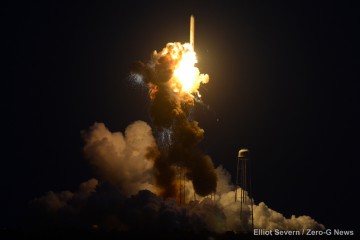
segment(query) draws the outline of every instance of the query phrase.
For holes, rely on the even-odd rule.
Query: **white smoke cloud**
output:
[[[108,230],[149,231],[180,231],[185,230],[195,233],[199,233],[205,230],[219,234],[231,231],[238,233],[249,231],[251,222],[250,205],[245,205],[242,210],[245,214],[240,219],[240,203],[233,200],[236,192],[232,191],[215,196],[188,200],[187,204],[179,205],[172,198],[164,199],[147,190],[142,190],[130,197],[124,196],[119,189],[103,183],[101,185],[95,178],[81,184],[77,192],[64,191],[59,193],[50,192],[32,202],[36,207],[43,206],[51,215],[47,222],[51,221],[55,224],[68,226],[72,222],[78,226],[83,226],[87,222],[89,228],[95,224],[99,228]],[[270,209],[262,202],[254,206],[254,227],[264,229],[300,230],[305,229],[324,229],[324,226],[308,216],[285,218],[282,214]],[[56,222],[52,216],[58,216]]]
[[[153,182],[154,182],[152,171],[153,171],[153,161],[146,157],[149,148],[154,148],[156,144],[149,125],[142,121],[137,121],[127,127],[124,135],[120,132],[110,132],[103,123],[95,123],[88,132],[83,132],[83,137],[85,141],[84,152],[85,156],[94,167],[102,179],[110,181],[121,189],[124,194],[128,195],[135,194],[140,190],[145,189],[154,190]]]
[[[215,195],[202,198],[196,195],[196,199],[201,202],[206,201],[210,201],[217,206],[225,217],[222,220],[221,224],[212,222],[211,218],[207,217],[207,222],[208,226],[213,226],[214,232],[234,231],[239,233],[251,230],[251,201],[246,190],[245,193],[245,203],[242,208],[242,218],[240,218],[240,205],[239,201],[241,188],[238,188],[237,193],[238,202],[235,202],[235,188],[231,183],[231,175],[221,166],[215,169],[218,177],[217,191]],[[254,228],[265,229],[297,230],[306,229],[325,229],[324,225],[320,224],[310,217],[308,216],[301,216],[297,217],[293,215],[289,218],[284,217],[282,214],[271,209],[263,202],[258,203],[260,204],[254,204],[253,208]],[[194,193],[191,182],[187,181],[185,185],[186,187],[186,198],[188,201],[195,200]]]
[[[260,202],[258,205],[254,205],[254,223],[256,228],[271,229],[294,230],[310,229],[314,229],[318,230],[321,229],[325,229],[324,225],[320,224],[310,217],[308,216],[301,216],[297,217],[293,215],[289,218],[285,218],[282,214],[275,211],[269,208],[264,202]]]
[[[35,198],[31,203],[37,206],[42,206],[48,213],[53,213],[67,206],[69,201],[83,201],[89,197],[93,193],[94,193],[96,188],[98,184],[98,180],[93,178],[85,182],[81,183],[79,187],[79,191],[74,193],[70,191],[62,191],[57,193],[52,191],[47,192],[47,194],[39,198]]]
[[[137,121],[127,127],[124,135],[120,132],[110,132],[103,123],[95,123],[87,133],[83,133],[85,143],[84,152],[90,163],[95,167],[103,181],[92,179],[81,184],[77,192],[64,191],[57,193],[50,191],[45,196],[32,200],[33,206],[40,207],[52,215],[62,219],[53,224],[77,224],[83,226],[85,221],[90,226],[94,225],[103,229],[110,229],[136,231],[164,231],[185,230],[199,233],[205,230],[210,232],[221,233],[228,231],[239,233],[251,230],[251,200],[245,191],[245,203],[242,207],[242,215],[240,219],[240,201],[235,202],[235,188],[231,183],[231,176],[222,166],[216,167],[217,183],[217,192],[204,198],[196,195],[191,180],[186,180],[183,188],[186,204],[178,205],[174,199],[165,199],[156,195],[154,190],[153,163],[149,158],[148,149],[153,149],[156,144],[149,125],[141,121]],[[293,216],[286,218],[282,214],[270,209],[265,203],[261,202],[253,205],[254,228],[269,229],[298,230],[305,229],[326,229],[323,225],[308,216]],[[238,188],[237,195],[241,194]],[[53,221],[53,217],[48,221]]]
[[[52,191],[48,191],[47,194],[39,198],[34,198],[33,203],[40,205],[44,207],[46,211],[51,212],[55,212],[61,208],[63,208],[67,203],[74,195],[72,192],[68,191],[64,191],[57,193],[56,193]]]

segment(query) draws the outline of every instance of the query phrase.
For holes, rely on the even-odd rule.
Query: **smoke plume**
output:
[[[230,184],[228,172],[220,166],[216,170],[218,181],[217,194],[210,197],[198,197],[194,200],[194,190],[190,181],[186,182],[189,189],[187,193],[188,204],[179,205],[173,198],[163,198],[148,190],[144,189],[131,196],[127,196],[116,186],[109,182],[92,179],[81,184],[77,192],[64,191],[57,193],[51,191],[44,196],[33,200],[31,204],[32,208],[37,210],[31,223],[36,224],[40,222],[53,227],[75,227],[87,229],[97,229],[135,232],[133,231],[152,232],[171,232],[178,231],[183,232],[200,233],[204,231],[222,234],[230,230],[236,233],[250,231],[250,206],[245,206],[242,211],[246,213],[240,220],[240,204],[234,201],[234,187]],[[254,204],[254,227],[262,229],[275,229],[290,230],[313,229],[318,230],[325,228],[309,216],[303,216],[286,218],[281,214],[271,209],[264,203]]]
[[[240,204],[234,201],[235,189],[230,180],[231,176],[221,165],[214,170],[217,182],[215,194],[204,197],[199,196],[195,188],[194,180],[185,180],[185,204],[179,205],[174,198],[165,198],[158,195],[153,177],[158,169],[154,167],[152,155],[156,157],[158,153],[149,154],[149,150],[157,147],[150,127],[144,122],[138,121],[126,127],[125,134],[118,132],[110,132],[103,123],[95,123],[88,131],[82,133],[85,142],[84,151],[87,158],[97,171],[99,179],[91,179],[81,184],[78,191],[73,192],[69,191],[54,192],[50,191],[43,196],[35,199],[31,202],[32,215],[30,221],[30,225],[33,229],[47,227],[51,228],[55,227],[64,228],[74,227],[84,229],[129,232],[137,231],[148,232],[171,232],[178,231],[183,232],[200,233],[204,231],[216,233],[224,233],[228,231],[239,233],[249,231],[251,224],[250,205],[244,205],[242,210],[244,214],[240,215]],[[281,214],[271,209],[264,203],[254,204],[254,227],[264,229],[300,230],[305,229],[324,229],[324,226],[308,216],[303,216],[286,218]],[[250,204],[250,199],[246,195],[246,202]]]
[[[148,87],[151,104],[150,111],[154,127],[153,129],[144,121],[137,121],[128,126],[124,132],[110,132],[103,123],[96,123],[87,131],[81,132],[85,143],[83,150],[85,157],[96,171],[98,179],[91,179],[81,184],[78,191],[49,192],[43,196],[35,199],[31,202],[32,216],[31,223],[33,227],[40,226],[75,227],[95,230],[99,229],[126,232],[182,232],[199,233],[204,231],[218,233],[230,231],[238,233],[251,231],[251,201],[245,190],[245,201],[240,219],[240,203],[234,201],[235,195],[241,192],[230,183],[231,176],[222,166],[215,168],[211,158],[202,152],[198,147],[204,135],[204,131],[190,116],[195,100],[201,98],[198,89],[201,83],[208,82],[208,76],[201,74],[194,65],[196,61],[195,54],[190,44],[170,43],[159,54],[155,51],[148,63],[137,62],[133,65],[132,76],[135,81]],[[288,218],[269,208],[264,202],[253,205],[254,228],[291,230],[312,229],[324,229],[324,226],[308,216],[292,216]],[[186,177],[182,181],[182,204],[177,204],[179,189],[177,170],[181,167]],[[190,83],[186,81],[189,72],[193,74]],[[186,75],[185,80],[180,77]]]
[[[187,171],[186,176],[192,183],[197,194],[204,196],[216,191],[217,178],[213,163],[210,157],[201,152],[197,147],[198,143],[203,139],[204,130],[199,127],[198,122],[191,120],[189,115],[194,105],[194,100],[199,95],[197,90],[201,83],[205,83],[209,80],[207,75],[200,74],[198,68],[191,66],[184,70],[186,74],[193,71],[195,76],[190,76],[186,75],[187,78],[193,78],[192,86],[184,88],[188,83],[181,82],[180,77],[176,76],[175,72],[183,66],[182,61],[186,62],[189,55],[195,57],[193,50],[189,45],[177,43],[169,43],[160,53],[154,52],[151,58],[147,64],[140,62],[135,63],[132,68],[132,74],[142,78],[149,88],[149,94],[151,101],[150,111],[159,139],[158,143],[160,152],[154,163],[155,170],[156,184],[161,190],[161,195],[165,197],[174,197],[178,194],[177,185],[175,177],[176,173],[175,166],[181,166]],[[195,96],[190,93],[195,93]]]

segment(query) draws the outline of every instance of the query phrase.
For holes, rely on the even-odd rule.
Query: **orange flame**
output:
[[[187,43],[183,44],[177,42],[173,43],[168,43],[166,47],[159,53],[162,55],[170,55],[174,63],[174,69],[172,78],[170,80],[170,85],[174,92],[184,93],[193,96],[201,97],[199,90],[201,83],[206,84],[209,80],[209,76],[206,74],[201,74],[199,70],[195,65],[198,62],[196,57],[196,53],[193,48],[191,44]]]

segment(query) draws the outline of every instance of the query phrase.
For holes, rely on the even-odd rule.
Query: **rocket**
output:
[[[192,14],[190,17],[190,43],[192,46],[194,50],[194,39],[195,23],[194,17]]]

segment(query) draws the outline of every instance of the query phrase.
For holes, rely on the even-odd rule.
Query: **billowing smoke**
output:
[[[124,134],[120,132],[110,132],[103,123],[95,123],[88,132],[81,132],[85,143],[83,151],[85,156],[101,178],[110,182],[116,186],[126,195],[136,194],[140,189],[147,189],[155,191],[154,184],[153,164],[154,162],[151,155],[151,151],[156,151],[156,143],[149,125],[142,121],[137,121],[127,127]]]
[[[218,195],[214,200],[220,205],[223,212],[226,217],[225,221],[226,231],[245,232],[251,230],[251,212],[250,199],[246,191],[245,192],[246,197],[245,202],[246,203],[245,207],[243,206],[241,217],[240,219],[240,203],[234,201],[235,197],[235,189],[229,180],[231,179],[230,174],[220,166],[216,169],[219,180],[219,186],[217,190]],[[254,228],[261,229],[299,230],[304,229],[325,229],[325,227],[317,222],[309,216],[301,216],[297,217],[293,215],[289,218],[284,217],[282,214],[271,209],[263,202],[253,205]],[[238,193],[237,199],[240,199],[240,188],[238,188],[237,195]]]
[[[201,83],[205,83],[209,80],[207,75],[200,74],[197,68],[193,66],[191,61],[188,67],[183,67],[190,56],[196,60],[193,50],[190,45],[175,43],[169,43],[160,53],[154,52],[151,58],[147,64],[140,62],[135,63],[132,68],[132,74],[138,78],[142,76],[143,81],[148,85],[151,101],[150,112],[153,119],[156,131],[159,136],[158,141],[160,152],[154,163],[156,181],[157,185],[161,190],[161,195],[165,197],[174,197],[178,194],[177,185],[175,177],[176,173],[175,166],[181,166],[187,171],[186,175],[187,179],[191,180],[197,194],[201,196],[205,196],[216,191],[217,178],[213,163],[210,157],[201,152],[197,147],[198,143],[203,139],[204,130],[199,127],[198,123],[190,118],[190,113],[194,105],[194,101],[199,95],[197,90]],[[174,73],[180,69],[183,70],[186,80],[190,79],[191,83],[182,81],[181,77]],[[189,72],[194,74],[189,76]],[[195,96],[190,93],[195,93]]]
[[[204,130],[199,127],[197,122],[191,119],[190,115],[196,99],[200,98],[198,87],[209,80],[207,75],[201,75],[193,65],[196,59],[191,45],[168,44],[160,53],[155,52],[148,63],[137,62],[132,69],[132,79],[148,87],[151,104],[150,112],[153,120],[154,128],[142,121],[137,121],[128,126],[124,133],[109,131],[103,123],[96,123],[87,131],[81,132],[85,143],[83,150],[85,157],[96,171],[98,179],[92,179],[81,184],[78,191],[49,192],[44,196],[34,199],[31,203],[33,212],[31,224],[41,226],[76,227],[90,229],[147,232],[171,232],[175,231],[197,233],[205,231],[217,233],[223,233],[227,231],[246,232],[251,229],[251,200],[245,191],[245,202],[241,209],[242,213],[240,218],[240,203],[234,201],[236,193],[240,194],[230,182],[231,176],[221,165],[215,169],[210,157],[201,152],[197,146],[203,138]],[[282,214],[270,209],[264,202],[253,205],[254,228],[291,230],[312,229],[324,229],[324,226],[308,216],[303,216],[286,218]],[[183,202],[179,205],[176,200],[180,191],[176,171],[181,166],[187,175],[182,181]],[[183,74],[187,77],[189,71],[195,75],[191,83],[181,82],[179,76]],[[183,68],[182,61],[190,60],[192,67],[179,74],[179,69]]]
[[[228,172],[220,166],[216,170],[218,181],[217,194],[210,197],[192,199],[186,204],[180,205],[172,198],[163,198],[146,189],[140,191],[128,198],[118,187],[108,182],[100,182],[95,179],[82,183],[76,192],[65,191],[57,193],[49,192],[44,196],[33,200],[31,204],[33,209],[37,209],[37,219],[32,220],[33,225],[39,220],[50,226],[65,227],[78,227],[86,229],[95,229],[124,231],[163,232],[172,232],[176,231],[196,233],[200,233],[204,231],[218,233],[223,233],[230,231],[238,233],[248,231],[250,226],[250,205],[243,208],[244,213],[240,219],[240,202],[234,202],[234,187],[230,184]],[[286,218],[281,214],[271,209],[262,202],[254,206],[254,228],[266,229],[298,230],[305,229],[324,229],[324,226],[308,216],[303,216]],[[194,189],[189,188],[188,195],[193,194]],[[189,180],[188,187],[192,185]]]

